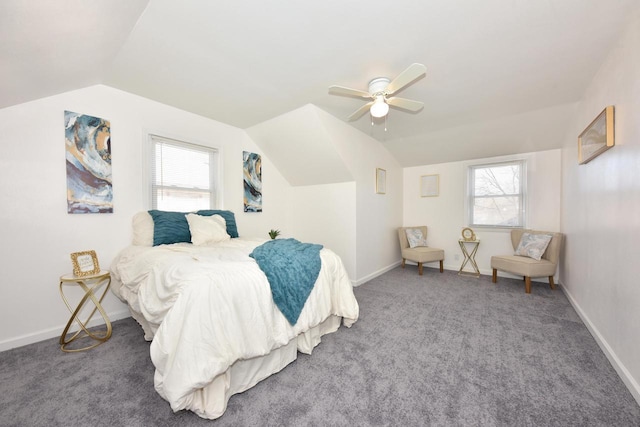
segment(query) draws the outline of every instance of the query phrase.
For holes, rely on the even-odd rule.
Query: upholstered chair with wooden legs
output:
[[[493,275],[492,279],[493,283],[497,283],[497,270],[503,271],[518,275],[523,276],[525,283],[525,293],[531,293],[531,277],[548,277],[551,290],[555,289],[554,278],[557,268],[564,236],[561,233],[522,229],[513,229],[511,232],[511,242],[515,252],[518,248],[521,240],[524,233],[529,233],[530,235],[543,234],[552,236],[544,252],[539,260],[526,256],[512,254],[512,255],[491,256],[491,267],[493,270]]]
[[[417,263],[419,275],[423,275],[423,264],[426,263],[439,261],[440,272],[443,273],[444,250],[425,246],[422,244],[426,244],[427,230],[427,226],[417,226],[415,227],[400,227],[398,230],[402,259],[402,268],[405,268],[405,261],[408,260]],[[407,237],[406,229],[415,230],[420,230],[423,237],[423,241],[420,246],[410,247],[409,239]]]

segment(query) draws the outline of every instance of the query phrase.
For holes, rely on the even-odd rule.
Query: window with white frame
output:
[[[468,167],[468,180],[467,221],[470,226],[483,227],[510,228],[519,228],[525,226],[526,186],[526,162],[521,160],[498,163],[472,165]]]
[[[152,209],[187,212],[203,209],[217,209],[218,159],[218,151],[214,148],[196,145],[155,135],[149,135],[151,146],[151,203]]]

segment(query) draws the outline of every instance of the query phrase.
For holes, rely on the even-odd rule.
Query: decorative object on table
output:
[[[474,241],[476,240],[476,236],[474,232],[471,228],[467,227],[466,227],[462,229],[462,239],[465,241]]]
[[[478,278],[480,277],[480,272],[475,259],[476,254],[481,240],[476,239],[475,237],[471,240],[458,239],[459,245],[464,256],[464,260],[459,270],[458,275],[469,275]],[[466,271],[464,270],[467,264],[471,266],[473,270],[472,272]],[[471,252],[468,251],[467,245],[471,245]]]
[[[75,275],[64,275],[60,277],[60,281],[59,288],[61,296],[71,315],[60,337],[59,341],[62,351],[69,352],[77,352],[87,350],[95,347],[107,341],[112,336],[112,326],[110,321],[101,304],[110,287],[111,277],[109,271],[98,271],[98,273],[84,277],[78,277]],[[74,310],[65,296],[63,288],[66,285],[76,285],[81,287],[84,292],[84,296],[79,302]],[[89,330],[89,323],[97,310],[105,322],[105,329],[102,331],[93,329]],[[87,346],[81,347],[70,348],[69,345],[80,339],[85,337],[96,341]],[[90,300],[94,306],[85,321],[82,321],[79,316],[80,313]],[[68,337],[69,330],[74,321],[78,324],[79,329]],[[103,291],[98,298],[96,292],[103,286]]]
[[[281,234],[280,230],[271,229],[268,233],[271,239],[275,239]]]
[[[436,175],[424,175],[420,177],[421,186],[420,193],[421,197],[435,197],[439,196],[439,175],[435,174]]]
[[[243,151],[243,165],[244,199],[244,212],[262,212],[262,182],[261,159],[261,155],[254,153]]]
[[[87,251],[72,253],[70,255],[73,266],[73,272],[76,277],[81,277],[94,275],[100,273],[100,268],[96,253],[95,251],[91,250]]]
[[[376,168],[376,193],[379,194],[386,194],[386,170],[381,168]]]
[[[580,165],[587,163],[610,148],[614,146],[614,106],[607,106],[578,137],[578,156]]]
[[[72,214],[83,213],[113,213],[113,205],[110,125],[110,121],[96,117],[65,111],[64,115],[67,183],[67,211]]]

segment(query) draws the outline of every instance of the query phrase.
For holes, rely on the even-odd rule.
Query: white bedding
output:
[[[143,325],[147,340],[152,338],[151,357],[156,368],[155,386],[160,395],[169,401],[173,410],[189,409],[206,418],[218,418],[224,411],[227,403],[215,401],[221,399],[205,391],[237,362],[262,357],[295,341],[298,351],[309,353],[318,342],[320,334],[333,331],[340,324],[330,319],[342,317],[345,325],[349,327],[358,319],[359,310],[349,278],[339,257],[325,247],[321,252],[322,267],[317,281],[296,324],[292,327],[273,302],[269,285],[265,276],[249,253],[265,240],[238,238],[210,246],[196,246],[189,244],[178,244],[149,247],[131,246],[122,251],[113,262],[114,293],[129,304],[135,318]],[[202,403],[203,396],[214,401]],[[336,326],[318,326],[325,322]],[[318,338],[309,339],[311,333]]]

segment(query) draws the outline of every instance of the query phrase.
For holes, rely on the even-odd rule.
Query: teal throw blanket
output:
[[[255,259],[261,269],[265,274],[270,284],[273,300],[290,324],[295,325],[306,301],[312,290],[319,274],[321,266],[321,262],[319,253],[323,246],[318,244],[302,243],[295,239],[278,239],[269,241],[255,248],[250,256]]]

